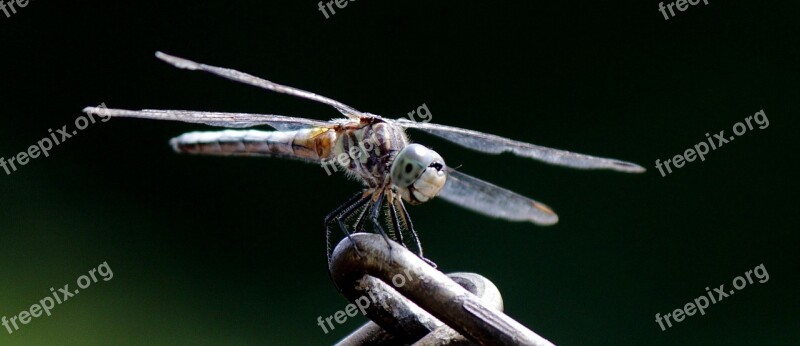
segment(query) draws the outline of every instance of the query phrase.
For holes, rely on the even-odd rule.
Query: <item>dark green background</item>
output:
[[[440,201],[410,208],[428,254],[445,272],[474,271],[491,279],[503,293],[508,314],[559,345],[792,344],[800,343],[797,210],[798,12],[794,2],[710,1],[665,22],[654,1],[564,3],[560,2],[355,1],[326,21],[314,1],[215,2],[97,1],[64,2],[35,0],[10,18],[0,14],[0,154],[7,159],[47,135],[47,129],[73,123],[83,107],[103,102],[112,107],[260,112],[328,119],[339,115],[328,107],[168,66],[152,57],[156,50],[240,70],[338,99],[359,109],[397,118],[425,102],[435,122],[479,130],[542,145],[636,162],[649,169],[645,175],[569,170],[506,155],[486,156],[416,133],[410,135],[440,152],[450,166],[544,202],[558,211],[561,222],[551,228],[489,219]],[[317,316],[329,316],[346,305],[326,275],[322,217],[360,187],[342,176],[328,177],[320,167],[279,160],[174,155],[166,143],[173,136],[208,126],[114,118],[92,126],[10,175],[0,175],[0,316],[13,316],[49,294],[49,287],[60,287],[107,260],[114,279],[96,284],[11,335],[0,329],[0,344],[331,344],[366,320],[353,318],[326,336],[316,324]],[[754,130],[664,178],[653,167],[705,139],[705,133],[725,130],[763,108],[771,124],[766,130]],[[771,277],[767,283],[752,285],[662,333],[654,320],[706,292],[763,263]]]

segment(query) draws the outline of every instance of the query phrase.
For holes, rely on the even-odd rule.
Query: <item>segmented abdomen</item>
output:
[[[291,131],[230,130],[197,132],[186,133],[172,139],[170,143],[176,152],[193,154],[234,156],[264,156],[290,158],[317,163],[331,155],[331,144],[335,142],[336,134],[334,130],[326,128],[311,128]]]

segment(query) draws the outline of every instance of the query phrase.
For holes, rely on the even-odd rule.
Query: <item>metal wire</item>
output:
[[[484,277],[473,273],[452,273],[446,275],[473,294],[477,296],[486,304],[502,311],[503,303],[500,293],[494,284]],[[402,339],[394,336],[371,320],[340,341],[337,345],[347,346],[362,345],[399,345],[404,344]],[[413,345],[474,345],[470,341],[451,328],[435,320],[437,327]],[[382,289],[378,287],[369,287],[371,292]],[[429,316],[416,316],[428,320]],[[388,294],[398,294],[393,292]]]
[[[334,250],[330,266],[331,275],[339,291],[349,300],[360,307],[365,306],[366,316],[376,323],[369,323],[342,340],[338,345],[398,345],[415,343],[421,345],[462,345],[476,343],[482,345],[534,345],[541,346],[553,344],[501,312],[503,299],[492,283],[476,274],[453,274],[456,280],[481,295],[483,299],[470,292],[455,281],[429,265],[399,244],[392,242],[391,249],[382,237],[375,234],[359,233],[352,235],[352,242],[346,239],[340,242]],[[359,251],[355,251],[354,241]]]

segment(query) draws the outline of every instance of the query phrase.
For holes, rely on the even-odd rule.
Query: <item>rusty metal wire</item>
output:
[[[349,300],[360,307],[365,305],[366,316],[374,322],[368,323],[340,341],[339,345],[502,345],[554,345],[502,312],[502,299],[496,287],[488,280],[476,274],[464,273],[453,274],[449,277],[429,265],[398,243],[393,242],[388,247],[385,238],[375,234],[359,233],[352,236],[352,242],[346,239],[340,242],[334,250],[330,267],[331,274],[338,289]],[[358,246],[356,252],[353,241]]]

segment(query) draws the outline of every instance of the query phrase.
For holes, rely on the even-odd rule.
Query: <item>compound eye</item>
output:
[[[435,164],[439,166],[438,170],[442,169],[442,160],[437,153],[419,144],[410,144],[400,151],[395,158],[391,168],[391,177],[394,184],[400,187],[406,187],[411,185],[421,174],[426,168]]]

